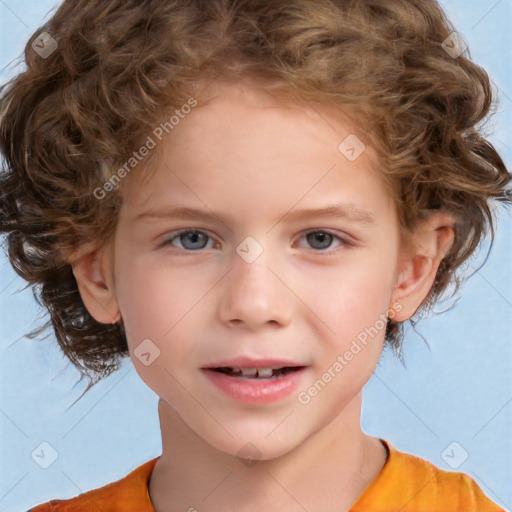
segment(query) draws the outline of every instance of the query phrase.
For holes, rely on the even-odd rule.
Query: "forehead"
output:
[[[355,122],[349,120],[340,107],[336,113],[333,104],[329,106],[307,100],[299,95],[282,89],[269,90],[248,81],[232,82],[217,81],[201,93],[198,108],[182,122],[182,129],[175,132],[175,141],[184,144],[189,140],[196,142],[195,138],[207,135],[210,139],[221,138],[224,134],[222,129],[228,126],[235,129],[231,135],[236,137],[232,142],[233,146],[238,143],[250,146],[250,142],[270,142],[262,156],[275,149],[284,152],[289,147],[298,146],[307,140],[308,145],[316,144],[324,150],[336,154],[341,136],[346,132],[362,134]]]
[[[181,196],[192,196],[206,193],[209,203],[214,204],[217,198],[223,200],[231,192],[259,194],[278,202],[287,194],[291,197],[304,195],[314,197],[316,193],[330,194],[336,178],[344,175],[353,190],[359,188],[362,196],[368,190],[370,181],[382,189],[384,183],[378,170],[378,159],[372,147],[361,140],[362,135],[355,124],[346,117],[331,111],[324,105],[312,104],[298,98],[284,98],[280,95],[273,95],[251,85],[218,82],[203,96],[198,105],[158,144],[158,156],[152,164],[149,180],[143,183],[135,174],[125,197],[133,205],[145,206],[155,201],[163,202],[181,189]]]

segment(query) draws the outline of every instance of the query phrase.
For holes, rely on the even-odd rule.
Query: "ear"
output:
[[[412,240],[399,262],[398,274],[393,291],[391,301],[391,306],[394,310],[393,320],[399,322],[405,321],[413,316],[427,297],[433,285],[440,263],[448,252],[454,240],[454,219],[449,215],[440,212],[436,212],[420,222],[412,234]],[[395,306],[400,303],[401,309]]]
[[[87,309],[94,319],[101,323],[115,323],[119,317],[119,309],[116,297],[113,276],[113,262],[111,250],[111,246],[108,244],[99,249],[95,243],[86,243],[79,248],[70,259],[71,264],[81,297]]]

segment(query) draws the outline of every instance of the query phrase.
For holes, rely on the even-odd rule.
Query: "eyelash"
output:
[[[335,248],[329,247],[325,249],[321,249],[309,248],[316,253],[331,253],[343,248],[350,248],[355,247],[356,243],[346,238],[344,238],[328,230],[315,229],[307,231],[302,234],[300,238],[304,238],[309,235],[319,233],[325,234],[333,237],[333,242],[337,240],[338,244]],[[206,235],[208,240],[214,240],[214,237],[210,236],[207,232],[197,229],[186,229],[175,232],[172,237],[168,239],[161,244],[162,247],[169,246],[173,246],[173,240],[178,240],[183,236],[189,234],[197,234]],[[188,252],[201,252],[209,247],[205,247],[198,249],[187,249],[183,247],[178,247],[174,246],[177,249]]]

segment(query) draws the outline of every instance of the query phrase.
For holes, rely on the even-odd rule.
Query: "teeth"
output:
[[[258,372],[259,371],[255,368],[242,368],[241,370],[242,374],[244,377],[249,376],[256,376],[256,375]]]
[[[274,367],[260,368],[244,368],[234,367],[230,369],[235,376],[239,375],[243,377],[254,378],[268,378],[272,377],[274,370],[278,370],[280,367],[272,368]]]
[[[251,368],[229,367],[224,367],[226,371],[234,377],[251,378],[255,379],[260,378],[271,378],[276,376],[280,374],[275,375],[275,372],[284,368],[282,367]]]
[[[271,377],[273,372],[273,368],[259,368],[258,370],[257,368],[258,377],[261,378],[267,378]]]

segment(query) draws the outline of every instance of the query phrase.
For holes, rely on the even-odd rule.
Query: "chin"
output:
[[[298,438],[297,433],[291,438],[288,434],[272,435],[267,438],[268,430],[265,435],[237,435],[233,432],[233,437],[224,436],[220,439],[204,439],[215,449],[237,458],[243,463],[249,467],[253,465],[258,461],[270,461],[285,456],[302,444],[303,440]]]

